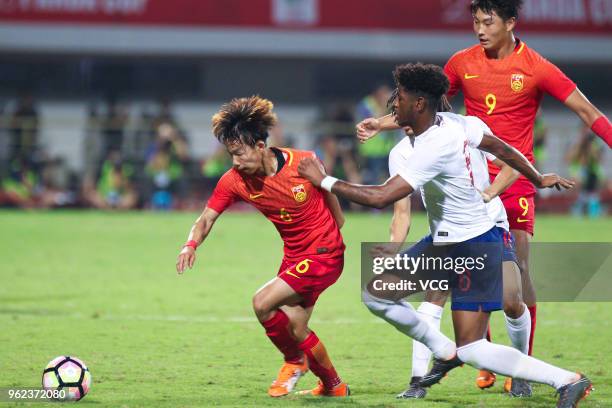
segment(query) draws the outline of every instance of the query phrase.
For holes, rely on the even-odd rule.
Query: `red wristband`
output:
[[[191,247],[195,250],[197,249],[198,245],[196,241],[194,240],[189,240],[182,246],[185,247]]]
[[[605,115],[600,117],[592,123],[591,129],[594,133],[607,143],[609,147],[612,147],[612,125]]]

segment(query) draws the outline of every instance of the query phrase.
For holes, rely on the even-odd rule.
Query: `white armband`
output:
[[[323,180],[321,182],[321,188],[327,191],[331,192],[331,190],[333,186],[338,180],[337,178],[330,176],[325,176]]]

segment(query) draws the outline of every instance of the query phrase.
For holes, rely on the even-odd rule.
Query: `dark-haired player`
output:
[[[426,206],[431,234],[406,252],[412,258],[421,257],[425,244],[432,244],[451,257],[462,256],[465,252],[457,253],[459,249],[470,251],[483,244],[503,246],[503,235],[489,216],[480,192],[475,188],[471,167],[470,148],[476,148],[489,152],[520,172],[538,187],[572,188],[573,183],[554,174],[541,175],[521,153],[493,135],[483,122],[477,118],[447,113],[436,113],[441,98],[448,90],[449,82],[440,66],[419,64],[408,64],[395,67],[394,78],[399,91],[393,107],[395,120],[400,127],[411,127],[414,136],[399,143],[390,153],[389,162],[395,174],[382,185],[371,186],[351,184],[326,175],[320,165],[311,158],[304,158],[298,168],[299,173],[310,180],[313,184],[351,201],[367,206],[381,208],[404,198],[420,187]],[[468,285],[452,293],[452,314],[455,333],[455,343],[447,338],[435,327],[427,323],[404,298],[409,292],[398,290],[384,290],[384,284],[374,285],[375,280],[391,283],[399,281],[395,271],[379,274],[363,291],[364,304],[375,314],[388,322],[401,332],[426,345],[435,355],[434,367],[421,381],[422,386],[427,387],[439,382],[447,372],[463,363],[502,374],[531,381],[548,384],[556,388],[559,394],[558,408],[571,408],[591,390],[591,383],[586,377],[551,365],[524,354],[513,348],[492,343],[482,339],[492,310],[501,309],[502,290],[488,292],[490,288],[500,288],[501,272],[496,273],[489,257],[486,268],[472,270]],[[488,301],[481,300],[486,291]]]
[[[271,101],[256,96],[234,99],[223,106],[212,118],[214,135],[225,146],[233,161],[233,167],[222,176],[205,208],[192,227],[188,240],[179,255],[176,266],[178,274],[182,274],[187,267],[192,268],[196,258],[195,250],[205,240],[219,215],[237,200],[249,202],[274,224],[284,242],[284,257],[276,277],[259,289],[253,298],[253,308],[268,337],[283,355],[286,361],[268,391],[269,395],[275,397],[286,395],[293,390],[298,380],[310,369],[321,380],[315,389],[300,393],[321,396],[349,396],[349,386],[341,381],[322,343],[308,325],[313,308],[320,294],[340,277],[343,268],[345,247],[340,231],[344,219],[336,197],[318,188],[297,173],[297,166],[301,159],[315,156],[312,152],[265,146],[268,132],[277,122]]]
[[[471,0],[474,33],[478,36],[479,44],[455,53],[449,60],[444,69],[450,81],[449,98],[463,90],[467,115],[476,116],[486,123],[497,136],[517,149],[533,163],[533,131],[536,114],[544,93],[548,93],[563,103],[580,117],[584,124],[611,146],[612,142],[612,126],[606,116],[590,103],[573,82],[555,66],[514,36],[514,31],[523,0]],[[505,207],[514,237],[523,280],[522,284],[523,298],[528,307],[531,319],[531,331],[528,354],[532,354],[536,320],[536,296],[529,272],[529,242],[534,233],[535,213],[534,199],[536,190],[525,177],[521,177],[513,185],[500,195]],[[377,120],[367,119],[358,124],[357,133],[360,140],[367,140],[379,131],[397,127],[390,115]],[[491,373],[480,371],[476,384],[483,389],[493,386],[496,377]],[[495,178],[500,169],[491,164],[489,168],[491,180]],[[530,395],[528,385],[510,394]],[[514,386],[508,378],[504,388],[510,392]]]

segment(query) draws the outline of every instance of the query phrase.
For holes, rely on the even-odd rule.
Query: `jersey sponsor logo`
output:
[[[520,74],[512,74],[511,79],[511,89],[515,92],[520,92],[523,88],[524,84],[523,79],[524,81],[524,75]]]
[[[306,200],[307,196],[305,188],[303,184],[300,184],[291,188],[295,201],[296,201],[300,203],[304,202]]]
[[[261,193],[257,194],[249,194],[249,198],[252,200],[256,200],[256,199],[261,197],[264,195]]]
[[[465,80],[476,78],[480,76],[478,75],[472,75],[465,73],[464,75],[464,79],[467,79]]]

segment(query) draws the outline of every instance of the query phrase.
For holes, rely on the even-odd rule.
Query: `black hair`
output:
[[[393,74],[397,89],[401,88],[408,92],[414,93],[427,99],[430,107],[433,111],[437,111],[442,107],[447,105],[442,103],[442,98],[449,89],[449,81],[441,67],[433,64],[413,63],[396,66]],[[395,91],[391,98],[395,97],[396,93]]]
[[[221,143],[228,144],[239,142],[246,144],[252,147],[259,141],[267,141],[269,129],[277,123],[277,119],[276,114],[272,112],[273,106],[273,102],[255,95],[250,97],[236,98],[221,106],[221,109],[213,116],[212,120],[213,132],[215,136]]]
[[[513,17],[517,20],[519,12],[523,4],[523,0],[472,0],[470,7],[472,14],[475,14],[479,9],[488,14],[494,11],[497,15],[505,21]]]

